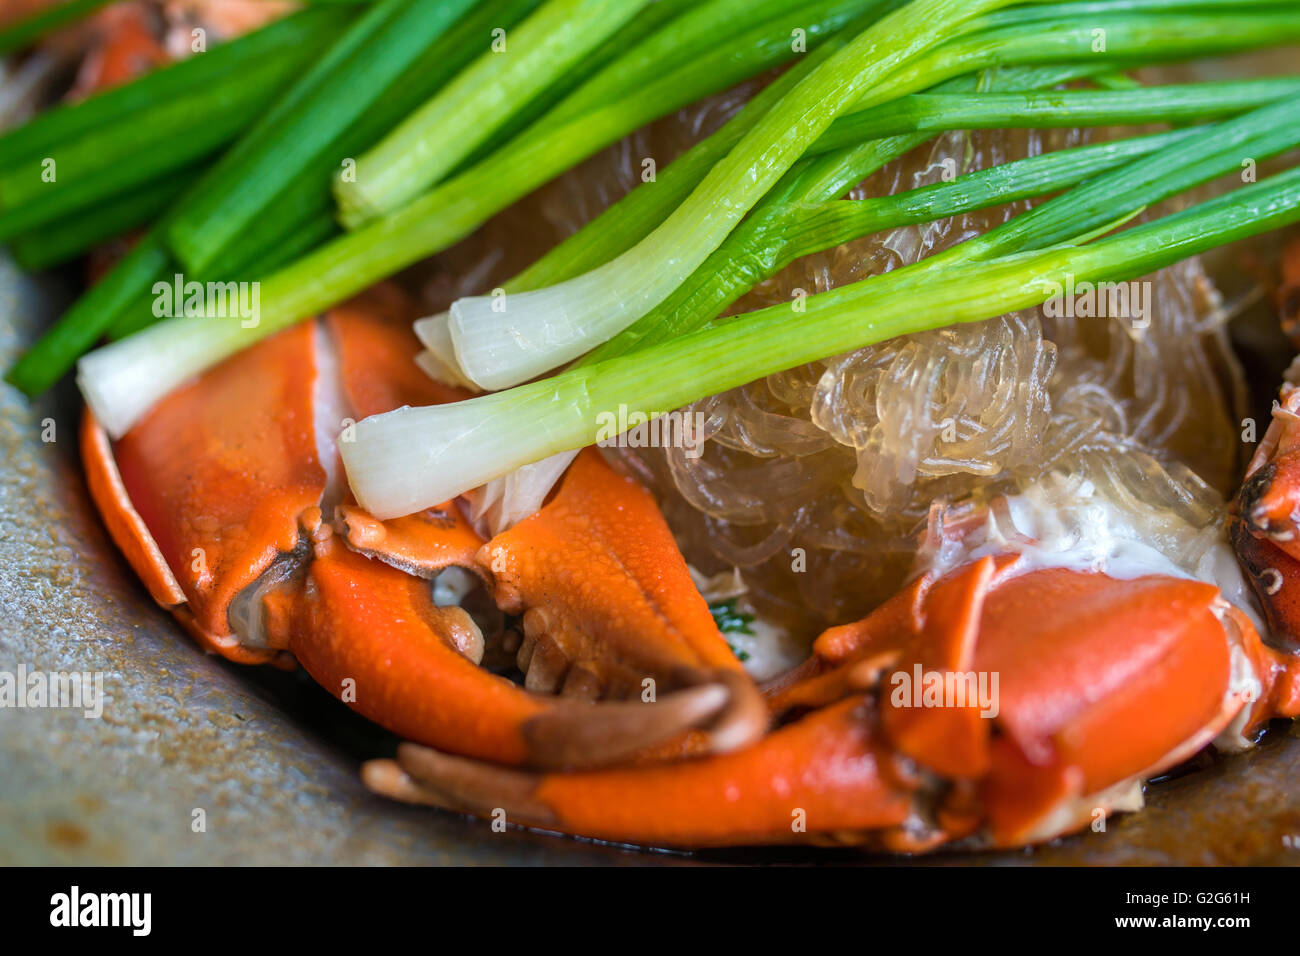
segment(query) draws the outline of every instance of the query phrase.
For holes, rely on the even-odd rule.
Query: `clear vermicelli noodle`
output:
[[[738,568],[749,591],[746,600],[762,616],[806,638],[829,625],[862,616],[899,588],[916,563],[919,540],[934,502],[979,502],[1024,488],[1059,468],[1095,480],[1111,493],[1177,509],[1192,530],[1218,521],[1238,465],[1241,383],[1225,330],[1228,315],[1197,260],[1192,259],[1148,277],[1126,315],[1095,316],[1083,310],[1040,308],[895,339],[774,375],[693,404],[709,437],[699,458],[681,447],[625,449],[624,462],[653,486],[688,561],[706,575]],[[757,87],[753,84],[697,105],[642,130],[555,181],[449,255],[430,289],[430,306],[497,284],[645,180],[650,158],[658,168],[727,119]],[[1031,206],[1023,201],[921,225],[893,228],[798,260],[731,305],[728,315],[786,302],[915,263],[996,226]],[[948,132],[889,163],[850,192],[849,199],[896,194],[964,173],[1109,137],[1106,131],[1069,130]],[[540,218],[554,229],[529,249],[518,240],[521,216]]]

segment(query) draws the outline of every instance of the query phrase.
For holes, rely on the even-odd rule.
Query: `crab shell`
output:
[[[90,489],[112,536],[151,593],[205,648],[242,663],[301,664],[322,687],[407,740],[394,760],[370,761],[362,776],[379,793],[566,833],[631,843],[682,846],[786,842],[869,842],[897,850],[922,850],[956,839],[1010,845],[1042,840],[1132,805],[1138,782],[1186,758],[1219,735],[1247,733],[1275,713],[1296,710],[1295,675],[1211,585],[1159,575],[1127,580],[1061,569],[1034,569],[1014,555],[980,559],[938,580],[925,574],[864,620],[824,632],[807,662],[759,692],[725,644],[650,493],[611,468],[594,448],[580,454],[541,510],[488,542],[482,539],[454,501],[405,518],[380,522],[352,503],[340,479],[335,440],[347,441],[350,421],[401,406],[458,400],[461,393],[428,380],[415,366],[410,307],[395,290],[379,287],[363,298],[242,351],[170,395],[115,444],[87,413],[81,438]],[[902,675],[969,675],[996,678],[996,700],[928,701],[895,693]],[[462,607],[434,600],[450,568],[481,584],[478,622]],[[523,685],[479,665],[514,656]]]

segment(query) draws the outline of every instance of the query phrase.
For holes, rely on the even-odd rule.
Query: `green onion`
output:
[[[1081,233],[1102,228],[1115,221],[1118,215],[1128,215],[1228,173],[1240,174],[1244,159],[1262,160],[1300,145],[1300,100],[1289,97],[1233,119],[1195,130],[1197,135],[1096,178],[985,233],[925,261],[925,268],[936,268],[950,263],[988,259],[1067,241]]]
[[[807,204],[800,202],[782,203],[763,217],[748,220],[670,297],[623,332],[583,357],[581,364],[590,364],[651,345],[702,327],[748,290],[797,259],[874,233],[913,224],[926,223],[974,210],[1039,196],[1080,183],[1084,179],[1188,139],[1196,131],[1181,131],[1068,149],[974,172],[953,180],[879,198]]]
[[[530,290],[563,281],[603,264],[634,245],[661,223],[673,209],[683,201],[707,173],[767,111],[813,68],[843,43],[833,41],[803,58],[769,85],[761,90],[715,133],[695,145],[657,173],[655,181],[633,190],[586,226],[562,242],[531,266],[505,284],[506,293]]]
[[[638,187],[502,287],[507,294],[563,281],[606,262],[632,246],[660,223],[752,123],[751,111],[764,111],[798,79],[793,69],[753,99],[731,122],[664,169],[655,183]],[[773,241],[771,205],[784,209],[790,202],[821,202],[836,197],[886,163],[918,145],[925,137],[913,136],[874,142],[796,166],[787,177],[795,176],[800,189],[777,187],[711,258],[670,297],[623,332],[578,361],[582,364],[625,352],[655,329],[667,335],[696,326],[692,320],[702,315],[705,322],[714,315],[699,297],[700,308],[677,311],[684,290],[715,268],[719,273],[712,277],[719,291],[730,281],[743,284],[743,266],[764,258],[763,246]],[[947,82],[940,89],[951,92],[981,89],[1035,89],[1083,78],[1104,67],[1093,65],[1067,65],[1059,67],[1001,68]],[[414,328],[429,352],[420,357],[433,377],[476,390],[459,369],[451,343],[447,312],[417,321]],[[796,69],[810,69],[818,60],[809,56]],[[720,291],[719,299],[732,300],[745,290],[739,287],[730,298]],[[667,316],[672,324],[660,327]],[[837,48],[833,42],[822,53]]]
[[[845,184],[858,181],[882,160],[870,144],[862,151],[872,160],[864,167],[850,165],[817,194],[808,184],[794,197],[768,204],[747,221],[674,294],[619,335],[584,357],[583,363],[598,361],[698,328],[749,289],[797,258],[873,232],[915,222],[931,221],[972,209],[1046,193],[1113,166],[1122,158],[1132,158],[1182,143],[1188,135],[1176,133],[1081,148],[1024,160],[929,187],[878,199],[806,206],[841,192]],[[992,255],[1053,240],[1013,238],[1052,216],[1091,228],[1113,219],[1112,194],[1154,202],[1237,167],[1243,154],[1262,158],[1291,147],[1296,141],[1292,119],[1300,119],[1286,103],[1225,128],[1211,141],[1216,148],[1169,149],[1153,162],[1133,166],[1068,198],[1081,221],[1049,211],[1028,216],[958,248],[961,255]],[[884,150],[886,159],[917,143],[902,137],[893,148]],[[1084,208],[1090,195],[1095,202],[1090,211]],[[1162,182],[1159,192],[1151,191],[1152,182]],[[817,174],[810,170],[803,178],[815,180]],[[831,169],[843,164],[831,156]]]
[[[336,180],[335,188],[343,221],[352,227],[398,208],[441,179],[515,112],[600,44],[638,12],[647,0],[549,0],[505,38],[505,50],[486,52],[388,136],[358,159],[354,180]],[[493,38],[486,36],[481,39],[486,47]]]
[[[1041,36],[1031,43],[1029,30],[1002,28],[959,40],[967,54],[948,61],[918,54],[958,29],[953,22],[980,12],[978,4],[966,4],[960,15],[934,3],[916,2],[887,17],[802,83],[713,170],[684,204],[634,249],[587,274],[552,287],[508,297],[503,312],[497,299],[484,297],[463,298],[451,306],[449,323],[459,369],[482,388],[499,388],[531,378],[577,356],[621,330],[664,299],[717,247],[738,221],[808,145],[804,138],[820,135],[839,112],[853,102],[866,106],[876,99],[914,91],[963,67],[979,66],[1011,49],[1042,62],[1045,49],[1061,60],[1091,53],[1092,33],[1071,21],[1038,25]],[[1124,16],[1111,27],[1109,55],[1141,37],[1136,49],[1191,51],[1267,42],[1300,29],[1300,17],[1234,13],[1230,16]],[[874,30],[887,31],[894,45],[881,59]],[[847,82],[864,51],[873,51],[862,74]],[[944,23],[941,31],[924,29],[932,20]]]
[[[745,135],[741,142],[708,173],[683,204],[651,234],[617,258],[585,274],[555,286],[509,296],[502,312],[495,297],[467,297],[452,304],[449,325],[460,369],[481,388],[497,389],[527,380],[577,356],[621,330],[670,294],[725,238],[733,227],[835,119],[884,77],[931,46],[953,35],[971,17],[1005,4],[1004,0],[976,0],[962,4],[949,0],[918,0],[886,16],[809,74]]]
[[[581,86],[616,60],[625,59],[647,38],[698,4],[699,0],[654,0],[577,64],[556,78],[537,96],[517,110],[479,146],[462,159],[448,176],[457,175],[486,158],[551,111]]]
[[[1300,221],[1300,170],[1293,170],[1180,213],[1083,247],[1066,246],[936,270],[907,267],[870,280],[876,289],[868,301],[838,302],[837,290],[807,299],[807,313],[797,317],[788,305],[770,308],[635,353],[502,392],[447,405],[402,409],[363,420],[356,427],[355,440],[340,446],[349,482],[361,505],[381,519],[411,513],[457,495],[530,462],[595,442],[601,413],[620,406],[653,415],[780,371],[895,337],[957,323],[977,321],[1037,305],[1058,294],[1067,280],[1096,282],[1129,280],[1221,244]]]
[[[1102,175],[987,232],[910,267],[912,273],[941,272],[956,265],[984,261],[1062,243],[1089,231],[1108,230],[1118,218],[1131,216],[1146,207],[1238,169],[1244,156],[1262,160],[1300,144],[1300,101],[1289,98],[1216,126],[1199,128],[1190,135],[1173,134],[1167,146]],[[841,306],[874,297],[880,276],[833,290],[834,300]],[[688,319],[671,316],[669,330],[698,328],[703,322],[698,313]],[[642,336],[648,341],[659,341],[669,332],[650,329]],[[624,341],[624,349],[640,343]]]
[[[100,93],[80,103],[56,107],[0,137],[0,169],[7,169],[20,160],[50,156],[55,148],[97,129],[113,130],[141,120],[160,107],[210,91],[212,87],[269,59],[292,55],[303,47],[318,48],[344,29],[355,15],[353,10],[324,8],[303,11],[272,23],[263,28],[146,75],[130,83]]]
[[[601,107],[611,99],[623,97],[658,76],[689,66],[695,59],[720,45],[720,38],[737,33],[738,23],[749,29],[763,25],[765,34],[788,44],[795,28],[810,27],[819,32],[838,28],[854,18],[876,16],[899,5],[899,0],[874,0],[832,3],[792,2],[788,0],[711,0],[673,21],[670,29],[661,29],[606,67],[555,109],[547,114],[542,128],[559,124]]]
[[[506,293],[525,291],[566,280],[605,263],[647,236],[690,193],[711,168],[740,140],[746,131],[815,66],[844,44],[834,39],[801,60],[758,93],[716,132],[704,139],[659,172],[654,182],[633,190],[585,226],[502,286]],[[450,336],[447,312],[416,321],[415,332],[429,351],[416,357],[431,378],[476,392],[480,389],[459,370]]]
[[[726,152],[734,141],[726,126],[662,171],[657,184],[640,186],[503,286],[507,294],[561,281],[606,262],[648,234],[706,173],[708,164],[696,161],[696,155],[707,150],[714,158]],[[801,162],[785,177],[794,181],[793,185],[778,185],[696,273],[701,274],[727,254],[740,261],[763,256],[762,247],[772,238],[758,223],[771,224],[771,207],[796,202],[824,202],[839,196],[885,164],[920,144],[926,137],[909,136],[865,143],[861,146]],[[948,81],[937,89],[947,91],[1040,89],[1087,77],[1106,67],[1094,64],[1070,64],[1057,67],[1003,67]],[[641,338],[667,314],[671,314],[680,290],[614,339],[579,360],[580,364],[617,354]],[[446,313],[416,322],[416,331],[422,337],[440,334],[447,321]],[[441,366],[451,366],[452,378],[460,374],[453,354],[438,353]],[[725,283],[729,269],[716,278]],[[425,340],[426,347],[436,350],[432,340]],[[757,96],[751,105],[762,106]],[[664,190],[670,180],[674,188]]]
[[[237,256],[222,264],[222,270],[213,276],[223,279],[252,275],[257,276],[264,275],[292,261],[337,233],[338,228],[331,215],[322,213],[303,222],[293,224],[290,232],[282,234],[269,233],[258,237],[258,242],[239,248]],[[152,307],[155,297],[151,291],[142,291],[128,305],[119,309],[105,333],[111,342],[121,339],[140,331],[160,320],[153,312]],[[141,283],[140,289],[151,289],[152,281]]]
[[[553,127],[540,123],[483,163],[440,186],[396,214],[333,241],[265,279],[261,288],[261,323],[255,328],[229,330],[220,322],[173,319],[149,327],[140,334],[102,349],[108,360],[95,359],[84,376],[130,374],[141,364],[153,366],[150,390],[133,394],[129,408],[106,417],[127,428],[137,415],[181,381],[243,348],[355,293],[386,276],[465,237],[495,213],[559,173],[636,128],[672,110],[794,56],[787,34],[774,39],[769,25],[719,45],[707,55],[593,112]],[[810,47],[833,23],[842,22],[842,4],[828,4],[825,19],[808,24]],[[151,314],[134,314],[109,320],[118,328],[141,328],[151,324]],[[194,348],[178,346],[186,335],[198,336]],[[98,390],[103,395],[128,394],[107,386]],[[60,361],[74,362],[77,355],[56,354]]]
[[[98,283],[90,288],[21,359],[6,375],[6,380],[29,395],[39,394],[54,384],[67,370],[76,356],[82,354],[95,343],[115,316],[136,300],[142,288],[147,289],[164,274],[170,265],[171,258],[155,230],[147,235]]]
[[[64,263],[85,253],[95,246],[152,221],[164,212],[199,174],[199,167],[193,166],[171,173],[163,178],[110,198],[92,207],[43,226],[39,230],[16,237],[9,246],[14,259],[23,270],[37,271]]]
[[[299,48],[265,60],[202,92],[151,111],[148,116],[111,128],[92,130],[79,139],[53,147],[47,157],[21,160],[0,174],[0,242],[83,209],[201,159],[219,149],[262,113],[285,83],[312,55],[311,49]],[[46,181],[47,169],[53,172],[53,181]]]
[[[718,630],[724,634],[735,633],[750,635],[754,634],[752,626],[756,616],[737,610],[737,599],[733,598],[719,603],[709,605],[709,609]],[[736,652],[738,656],[744,652]]]
[[[1272,6],[1254,10],[1251,0],[1223,0],[1215,5],[1216,13],[1203,12],[1204,4],[1193,0],[1172,4],[1190,8],[1185,12],[1151,13],[1114,10],[1084,17],[1083,13],[1069,13],[1044,22],[1020,16],[1009,25],[972,29],[992,18],[980,18],[970,24],[972,30],[937,47],[903,67],[856,105],[858,111],[934,85],[939,81],[995,65],[1086,61],[1115,68],[1129,66],[1136,57],[1142,63],[1191,58],[1285,43],[1300,38],[1300,16],[1292,9],[1281,11]],[[1097,51],[1095,31],[1105,31],[1106,51]],[[1063,10],[1073,5],[1051,5],[1045,10]],[[1111,4],[1081,4],[1086,8]],[[1012,12],[1021,13],[1025,8],[1017,7]],[[849,122],[847,115],[836,122]]]
[[[813,151],[833,149],[877,138],[915,132],[934,133],[950,130],[1018,128],[1066,128],[1080,126],[1129,125],[1207,120],[1232,115],[1287,96],[1300,94],[1300,79],[1280,78],[1230,82],[1219,82],[1108,91],[1081,90],[992,94],[915,94],[841,118],[813,147]]]
[[[153,393],[134,395],[137,407],[116,417],[126,424],[176,382],[268,335],[463,237],[494,212],[618,136],[669,109],[683,96],[694,98],[709,91],[710,69],[676,71],[593,113],[548,128],[544,121],[489,159],[420,198],[402,211],[331,243],[265,280],[262,289],[262,322],[256,330],[189,327],[201,339],[194,348],[150,357],[150,341],[173,343],[172,331],[186,327],[183,320],[174,320],[104,351],[120,358],[120,362],[93,363],[93,374],[113,375],[152,364],[153,374],[139,376]],[[1217,19],[1213,32],[1200,22],[1190,34],[1179,30],[1177,18],[1162,23],[1148,22],[1128,34],[1135,44],[1141,38],[1158,56],[1266,43],[1278,33],[1260,30],[1257,18],[1234,14]],[[1027,58],[1041,56],[1024,32],[972,50],[968,63],[1009,50]],[[1123,56],[1092,58],[1104,70],[1129,65],[1146,51],[1136,45]],[[911,90],[895,79],[907,66],[880,84],[903,94],[925,88],[925,76],[910,78]],[[744,65],[752,71],[776,60],[763,57],[789,56],[788,44],[784,52],[769,47]],[[731,50],[708,66],[714,72],[736,60]],[[1077,58],[1079,37],[1074,36],[1073,56]]]
[[[269,210],[280,210],[279,201],[298,181],[316,181],[322,209],[328,201],[331,178],[342,162],[383,133],[450,78],[471,57],[472,42],[494,25],[510,26],[537,0],[507,0],[483,4],[475,16],[467,18],[468,29],[452,29],[473,0],[455,0],[434,4],[411,0],[383,0],[361,17],[220,161],[173,221],[166,238],[180,261],[193,273],[208,274],[231,248],[252,232],[266,229]]]
[[[766,112],[802,75],[801,71],[809,69],[818,62],[816,53],[803,60],[747,103],[727,124],[660,171],[655,182],[638,187],[502,286],[506,293],[526,291],[561,282],[603,264],[628,249],[659,225],[762,113]],[[1047,87],[1086,76],[1101,66],[1056,69],[1016,68],[986,71],[990,82],[1012,89]],[[840,171],[843,189],[832,187],[820,200],[834,197],[876,169],[870,160],[847,173]],[[884,147],[878,160],[879,166],[920,142],[913,138],[904,143]],[[975,78],[954,81],[964,89],[976,89]],[[833,42],[822,48],[823,54],[837,48]]]

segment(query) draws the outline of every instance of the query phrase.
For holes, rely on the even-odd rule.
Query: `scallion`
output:
[[[1071,276],[1076,283],[1130,280],[1218,245],[1300,221],[1300,170],[1293,170],[1186,211],[1084,246],[1063,246],[938,270],[900,269],[878,278],[870,300],[839,302],[835,290],[808,299],[806,314],[796,317],[789,306],[777,306],[628,355],[504,391],[448,405],[401,409],[358,422],[354,441],[340,445],[350,485],[362,506],[380,518],[410,513],[448,499],[528,463],[595,441],[601,412],[622,406],[653,416],[773,373],[892,338],[952,324],[981,320],[1039,304],[1056,295]]]
[[[503,45],[491,50],[492,35],[480,38],[485,52],[441,91],[357,160],[355,177],[335,181],[342,221],[353,227],[398,208],[440,180],[514,113],[635,15],[647,0],[549,0],[506,36],[496,38]]]

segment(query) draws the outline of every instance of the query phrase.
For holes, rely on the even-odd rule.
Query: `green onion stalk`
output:
[[[53,149],[96,132],[113,132],[128,123],[148,123],[152,112],[184,101],[199,102],[215,88],[262,64],[269,59],[299,56],[302,47],[308,47],[307,57],[340,34],[356,15],[355,9],[322,7],[303,11],[216,46],[209,51],[150,72],[135,81],[99,93],[83,101],[52,108],[22,126],[0,135],[0,169],[10,169],[15,163],[51,155]],[[196,114],[192,120],[196,127],[208,121],[208,117]]]
[[[449,405],[402,409],[363,420],[356,426],[355,441],[340,445],[349,482],[361,505],[380,519],[410,513],[443,501],[532,462],[595,442],[602,413],[623,406],[651,417],[767,375],[889,339],[954,324],[978,321],[1038,305],[1060,294],[1067,282],[1125,282],[1214,247],[1300,221],[1300,170],[1293,170],[1185,211],[1089,244],[1058,246],[940,270],[903,268],[876,279],[875,291],[868,299],[829,292],[807,299],[807,314],[797,315],[788,304],[760,310],[616,359],[570,370],[544,380]]]
[[[230,323],[198,319],[172,319],[109,347],[83,361],[81,380],[89,393],[109,404],[101,411],[109,428],[125,430],[137,416],[178,382],[229,355],[464,237],[496,211],[628,131],[708,91],[707,82],[738,57],[730,51],[695,74],[686,67],[636,89],[599,110],[548,127],[545,120],[482,163],[440,185],[400,211],[330,243],[266,279],[262,285],[262,316],[257,329],[232,328]],[[1300,26],[1300,16],[1246,11],[1256,4],[1232,4],[1233,12],[1181,28],[1184,17],[1163,17],[1130,30],[1133,48],[1112,41],[1106,55],[1091,57],[1111,70],[1150,58],[1218,52],[1275,42]],[[788,138],[812,142],[831,124],[823,100],[811,107],[816,116],[793,128],[773,116],[789,117],[792,103],[804,103],[808,90],[830,85],[825,72],[829,65],[845,68],[844,52],[860,44],[867,31],[811,68],[716,161],[699,163],[698,169],[736,166],[736,155],[753,153],[765,138],[775,137],[782,160],[764,178],[775,183],[790,166],[783,163],[800,147]],[[995,27],[997,51],[1018,49],[1033,63],[1041,56],[1022,30],[1008,40],[1005,27]],[[912,59],[925,59],[926,46],[918,39],[915,50],[890,43],[886,61],[907,73]],[[932,87],[935,79],[917,75],[900,84],[897,70],[881,79],[898,96]],[[791,56],[787,43],[784,51],[767,50],[744,63],[742,76]],[[863,88],[840,93],[854,107],[869,108],[880,104],[862,101]],[[724,206],[741,216],[753,190],[745,189],[746,199]],[[683,204],[689,203],[713,173],[708,171]],[[912,3],[889,17],[932,6]],[[1071,58],[1081,58],[1077,28]],[[996,65],[971,56],[961,64]],[[1111,39],[1126,35],[1117,25]]]
[[[19,160],[0,173],[0,241],[5,241],[159,178],[214,153],[250,124],[272,102],[287,80],[307,63],[309,51],[298,50],[296,54],[270,58],[196,96],[155,108],[145,121],[123,123],[108,129],[97,129],[84,136],[51,149],[47,155]]]
[[[785,23],[770,23],[723,42],[680,69],[634,89],[596,112],[555,124],[543,120],[483,163],[438,187],[397,214],[335,240],[266,278],[261,285],[262,313],[257,327],[231,329],[223,323],[200,318],[177,318],[150,325],[151,314],[139,311],[140,287],[120,307],[134,311],[105,318],[99,302],[81,305],[95,293],[93,288],[11,372],[9,378],[26,390],[47,386],[84,352],[108,324],[126,328],[148,326],[141,333],[100,350],[110,361],[90,356],[87,375],[115,375],[142,362],[158,368],[138,381],[153,381],[156,386],[98,389],[96,394],[130,396],[131,408],[120,415],[103,408],[104,420],[126,430],[135,417],[178,383],[228,355],[341,300],[392,273],[465,237],[493,214],[591,154],[655,118],[794,57]],[[805,63],[821,57],[819,43],[846,23],[850,12],[879,8],[880,0],[824,1],[808,4],[810,52]],[[742,111],[752,126],[764,114],[749,109]],[[179,345],[188,339],[194,349]],[[810,72],[796,68],[797,77]],[[764,103],[777,101],[760,95]]]
[[[690,193],[716,161],[730,149],[753,121],[754,115],[764,113],[799,77],[798,70],[814,65],[816,57],[809,57],[762,91],[717,132],[701,141],[660,172],[652,188],[643,185],[632,191],[503,285],[505,293],[527,291],[563,281],[610,261],[650,233]],[[996,68],[950,82],[961,89],[1036,89],[1083,78],[1108,67],[1092,65],[1057,68]],[[900,139],[895,144],[865,143],[858,149],[878,155],[858,158],[851,173],[836,175],[836,184],[824,189],[823,199],[833,198],[885,163],[923,141],[919,138]]]
[[[831,123],[891,74],[933,47],[959,33],[965,21],[1008,4],[1007,0],[918,0],[892,12],[853,39],[794,87],[713,167],[682,204],[656,230],[623,255],[583,275],[551,287],[511,296],[503,311],[494,297],[469,297],[452,304],[449,325],[461,370],[480,387],[494,389],[517,384],[578,356],[631,323],[663,299],[695,270]]]
[[[501,33],[498,47],[484,54],[357,161],[355,177],[335,181],[342,221],[354,226],[399,208],[440,180],[516,112],[548,87],[638,13],[648,0],[549,0],[514,30]]]
[[[664,302],[612,339],[585,355],[581,362],[599,361],[699,328],[749,290],[796,259],[873,233],[1050,193],[1155,152],[1161,159],[1133,166],[1070,196],[1069,202],[1087,228],[1103,225],[1114,218],[1112,190],[1123,190],[1132,210],[1238,168],[1244,154],[1263,159],[1300,143],[1294,94],[1265,86],[1280,105],[1271,110],[1260,110],[1246,120],[1220,128],[1208,142],[1195,128],[1082,147],[1025,159],[896,195],[863,200],[826,202],[827,191],[817,192],[819,174],[813,165],[788,198],[777,197],[731,235],[725,244]],[[1046,212],[1025,217],[958,248],[963,256],[994,254],[1002,243],[1028,246],[1024,236],[1034,223],[1060,217],[1056,205]],[[838,195],[845,179],[832,178],[829,195]],[[908,149],[913,140],[897,138]],[[850,166],[852,176],[863,170]]]
[[[210,274],[233,249],[254,231],[275,232],[276,218],[286,211],[286,196],[298,182],[316,198],[318,210],[328,209],[331,176],[344,161],[388,130],[374,128],[376,121],[391,126],[444,83],[472,57],[473,42],[487,36],[489,25],[510,26],[536,4],[536,0],[496,0],[480,4],[477,16],[465,16],[474,0],[454,0],[433,4],[412,0],[381,0],[361,16],[304,74],[210,171],[201,189],[186,197],[184,207],[169,227],[166,240],[187,272],[197,275]],[[288,201],[289,221],[299,221],[297,203]]]
[[[1289,98],[1219,126],[1162,134],[1124,143],[1068,150],[976,173],[952,184],[940,184],[877,200],[861,200],[856,208],[869,209],[879,201],[885,211],[929,208],[925,220],[946,216],[999,180],[1014,190],[1058,176],[1072,176],[1071,168],[1091,160],[1113,164],[1105,149],[1116,148],[1146,157],[1103,175],[1096,175],[1085,184],[977,238],[902,271],[914,278],[941,265],[966,265],[972,261],[1013,254],[1016,250],[1050,245],[1085,233],[1106,231],[1116,218],[1129,219],[1146,206],[1236,168],[1242,155],[1265,158],[1300,142],[1300,105]],[[515,484],[528,488],[538,503],[573,451],[562,450],[516,470],[508,467],[503,474],[528,476]],[[808,301],[823,304],[832,301],[844,309],[875,301],[876,294],[897,280],[893,272],[886,277],[865,280]],[[693,313],[683,306],[671,316],[670,335],[702,328],[714,313],[706,306]],[[850,162],[842,178],[824,177],[816,167],[834,159],[826,156],[800,178],[822,185],[832,195],[861,171]],[[660,331],[660,336],[637,342],[626,336],[614,340],[602,355],[588,356],[574,369],[668,338]],[[853,210],[853,201],[833,204]],[[786,195],[798,195],[798,189],[790,188]]]
[[[533,378],[597,346],[655,307],[716,249],[757,199],[788,166],[771,162],[773,153],[746,153],[741,144],[711,171],[686,201],[650,235],[621,256],[581,276],[547,288],[507,297],[503,311],[497,298],[479,296],[458,300],[449,311],[448,324],[457,364],[464,377],[486,389],[498,388]],[[1046,35],[1036,36],[1023,27],[1003,28],[953,40],[946,49],[916,58],[869,92],[867,99],[894,97],[964,72],[1004,62],[1040,62],[1083,56],[1094,58],[1092,29],[1079,26],[1076,18],[1049,23]],[[1300,37],[1300,15],[1270,13],[1226,16],[1124,16],[1109,27],[1107,55],[1181,56],[1272,43],[1283,37]],[[773,124],[751,131],[747,140],[756,150],[769,134],[780,137]],[[766,119],[789,123],[790,100]],[[755,189],[724,186],[724,181],[740,182]]]

